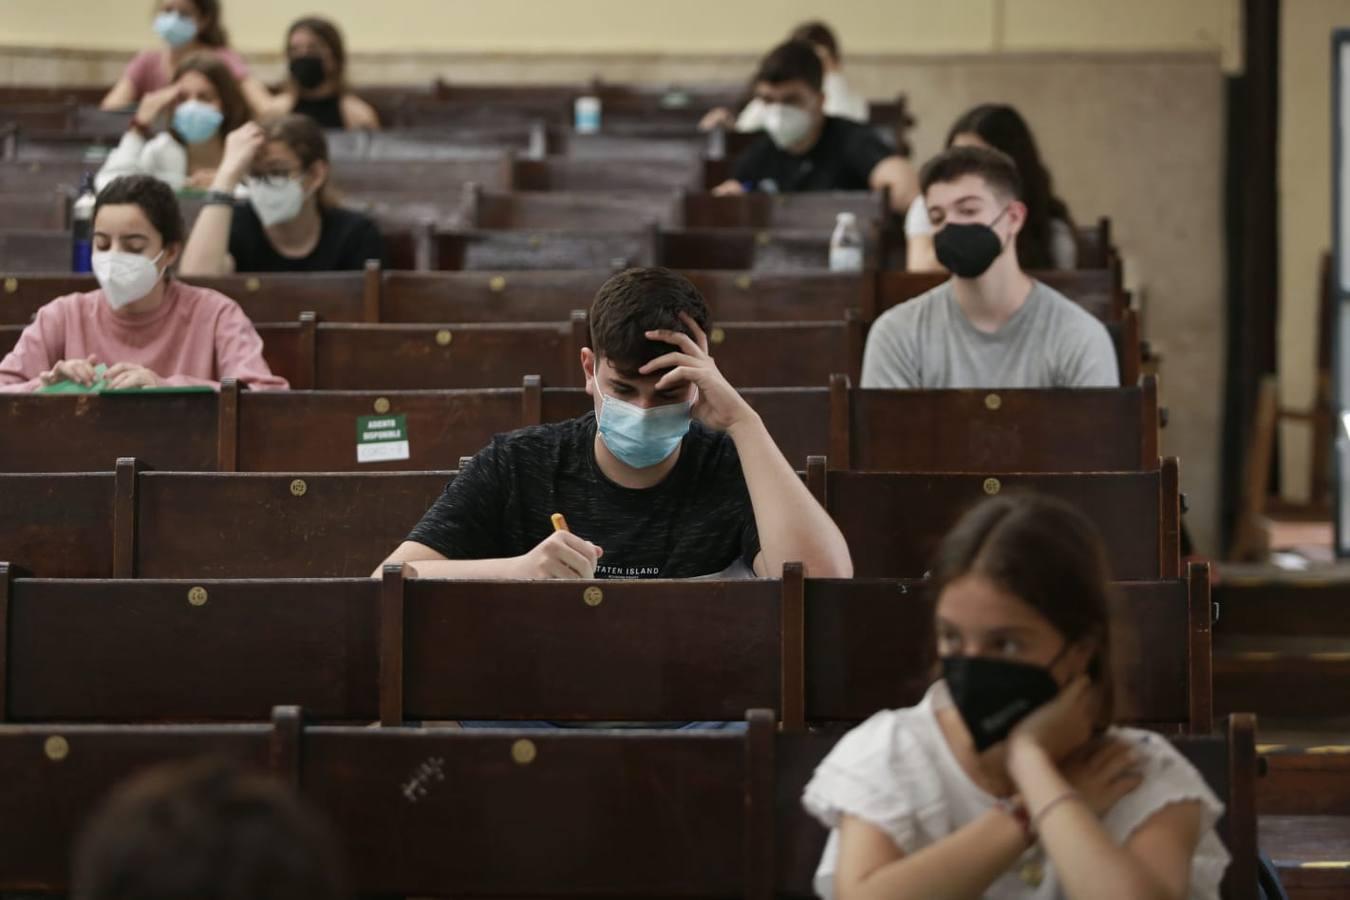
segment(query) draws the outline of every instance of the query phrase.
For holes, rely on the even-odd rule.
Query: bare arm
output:
[[[821,578],[850,578],[854,572],[846,540],[835,523],[816,500],[773,440],[759,415],[750,410],[749,415],[728,429],[737,449],[754,513],[762,553],[755,562],[756,574],[778,577],[785,562],[802,561],[807,576]]]
[[[1020,788],[1029,810],[1035,814],[1048,808],[1048,812],[1038,824],[1040,840],[1053,864],[1066,895],[1077,900],[1096,898],[1128,900],[1184,900],[1188,892],[1191,860],[1198,842],[1201,810],[1198,801],[1179,802],[1163,809],[1136,831],[1124,847],[1117,844],[1103,827],[1095,811],[1077,797],[1057,801],[1072,789],[1044,749],[1031,742],[1015,742],[1010,748],[1009,771]]]
[[[600,547],[566,531],[557,531],[522,556],[488,559],[449,559],[437,551],[418,542],[405,541],[381,565],[401,562],[410,564],[408,574],[412,577],[460,579],[592,579],[595,574],[595,566],[603,551]],[[378,577],[381,572],[378,568],[373,576]]]
[[[263,119],[272,114],[273,96],[266,86],[257,78],[252,75],[248,75],[239,81],[239,87],[252,112],[255,119]]]
[[[680,349],[647,362],[639,371],[643,374],[671,368],[655,385],[656,391],[668,390],[682,384],[695,384],[699,394],[693,415],[709,427],[729,433],[736,446],[759,533],[761,553],[755,562],[755,574],[778,577],[785,562],[800,561],[809,577],[852,577],[852,563],[845,539],[827,512],[817,503],[770,436],[760,417],[723,377],[708,352],[707,339],[700,327],[684,312],[681,318],[694,337],[670,329],[646,332],[648,339],[663,341]]]
[[[233,215],[233,205],[211,203],[202,208],[189,236],[179,264],[179,272],[185,276],[212,276],[230,273],[234,268],[234,261],[229,255],[229,239]],[[262,128],[250,121],[226,136],[224,155],[211,184],[211,190],[232,193],[239,183],[264,139]]]
[[[100,110],[119,110],[128,107],[137,100],[136,91],[131,79],[123,74],[100,102]]]
[[[903,854],[883,831],[860,819],[846,815],[840,825],[839,854],[834,881],[837,900],[977,900],[1000,875],[1007,870],[1028,845],[1021,827],[1007,814],[995,808],[940,841],[907,856]]]
[[[889,189],[889,201],[892,210],[899,215],[904,215],[918,193],[918,179],[913,165],[906,159],[897,155],[893,155],[881,160],[873,169],[869,177],[869,185],[872,190]]]
[[[347,93],[341,98],[341,112],[345,128],[349,130],[379,130],[381,126],[376,112],[372,106],[355,94]]]

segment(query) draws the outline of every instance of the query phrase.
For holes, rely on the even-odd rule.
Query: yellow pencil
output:
[[[553,513],[550,518],[555,531],[571,532],[566,520],[562,513]]]

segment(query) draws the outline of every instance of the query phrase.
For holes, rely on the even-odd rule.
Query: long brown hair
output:
[[[222,138],[251,119],[251,111],[231,70],[213,52],[197,52],[185,57],[174,70],[172,78],[175,83],[187,72],[198,72],[208,79],[220,98],[223,120],[218,133]]]
[[[265,124],[263,128],[266,142],[282,142],[295,153],[303,169],[308,170],[316,162],[329,163],[329,157],[326,139],[320,126],[308,116],[297,114],[288,114]],[[320,207],[332,207],[337,205],[337,199],[331,185],[331,166],[330,173],[315,194]]]
[[[296,31],[303,29],[310,31],[330,50],[334,66],[333,77],[339,96],[347,92],[345,44],[341,33],[336,24],[325,18],[315,16],[301,17],[291,24],[287,31],[282,54],[289,60],[289,41]]]
[[[1077,509],[1060,500],[1033,494],[1015,494],[986,500],[967,512],[943,539],[936,553],[930,575],[933,606],[947,585],[966,574],[980,574],[1042,615],[1070,642],[1091,641],[1096,646],[1086,673],[1100,691],[1099,725],[1109,724],[1114,712],[1113,671],[1111,665],[1110,576],[1105,547],[1096,527]]]

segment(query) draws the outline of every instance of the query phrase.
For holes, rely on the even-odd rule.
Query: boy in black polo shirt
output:
[[[468,463],[387,562],[405,562],[414,576],[493,579],[683,578],[716,575],[778,576],[785,561],[801,561],[810,577],[850,577],[853,568],[842,533],[810,494],[771,438],[759,416],[723,377],[708,352],[709,313],[702,297],[689,280],[662,268],[630,269],[609,279],[598,291],[590,312],[591,346],[582,350],[581,363],[596,410],[571,421],[527,428],[499,436]],[[549,517],[556,512],[565,515],[571,531],[554,531]]]
[[[889,189],[890,208],[903,216],[917,193],[917,179],[911,162],[895,154],[869,126],[824,114],[823,68],[816,50],[806,41],[791,40],[775,48],[762,62],[755,78],[755,96],[765,105],[764,132],[736,161],[732,178],[713,189],[715,194],[727,195],[759,190],[787,193],[809,191],[859,191]]]

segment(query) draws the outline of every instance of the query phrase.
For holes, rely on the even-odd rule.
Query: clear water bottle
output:
[[[836,225],[831,238],[829,250],[829,269],[833,272],[862,272],[864,265],[864,247],[861,233],[854,212],[842,212],[837,215]]]
[[[83,176],[78,197],[74,202],[72,210],[72,271],[78,273],[87,273],[91,271],[92,232],[92,220],[96,197],[93,173],[86,172]]]
[[[597,134],[600,130],[602,113],[600,97],[588,95],[576,98],[574,105],[574,129],[577,134]]]

